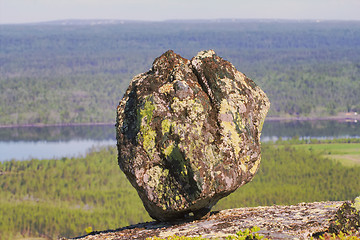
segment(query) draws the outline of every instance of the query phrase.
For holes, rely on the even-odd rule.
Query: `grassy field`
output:
[[[341,163],[342,165],[351,167],[354,166],[360,166],[360,143],[324,143],[320,144],[296,144],[292,146],[298,149],[304,149],[317,152],[318,153],[325,157]]]

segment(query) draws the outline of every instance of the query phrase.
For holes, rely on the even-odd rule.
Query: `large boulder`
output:
[[[172,51],[168,51],[155,60],[151,69],[147,72],[134,77],[118,106],[116,126],[119,165],[137,191],[146,209],[152,218],[162,221],[182,218],[191,213],[198,218],[205,216],[216,202],[251,180],[259,168],[260,160],[260,136],[265,117],[270,106],[267,96],[254,82],[241,73],[229,62],[217,56],[213,50],[201,52],[191,60],[183,58]]]

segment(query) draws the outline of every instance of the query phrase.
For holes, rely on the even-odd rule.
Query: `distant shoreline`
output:
[[[296,117],[282,117],[270,116],[266,118],[266,121],[317,121],[328,120],[347,121],[351,121],[355,122],[360,121],[360,115],[354,115],[348,116],[338,115],[336,116],[328,116],[320,117],[322,116],[314,117],[308,117],[304,116]]]
[[[360,114],[355,115],[355,114],[351,115],[341,114],[342,115],[330,116],[326,116],[320,117],[322,116],[312,117],[301,116],[297,117],[293,116],[290,117],[272,116],[267,117],[265,121],[319,121],[328,120],[356,122],[360,121]],[[28,127],[54,127],[75,126],[92,126],[96,125],[99,126],[103,125],[104,126],[108,126],[112,125],[115,126],[115,123],[107,122],[103,122],[99,123],[69,123],[47,124],[10,124],[6,125],[4,124],[0,124],[0,128],[5,128]]]

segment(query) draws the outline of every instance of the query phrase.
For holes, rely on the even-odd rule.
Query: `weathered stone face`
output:
[[[217,201],[251,180],[259,167],[260,159],[260,132],[270,104],[264,92],[251,80],[236,70],[234,66],[216,55],[213,50],[201,52],[190,61],[169,50],[154,61],[152,69],[133,78],[117,109],[117,122],[116,127],[119,165],[137,191],[151,217],[161,221],[182,218],[191,212],[197,217],[205,215]]]

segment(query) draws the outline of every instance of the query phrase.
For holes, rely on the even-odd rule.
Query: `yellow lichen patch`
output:
[[[216,165],[219,161],[221,161],[218,154],[214,153],[213,147],[215,146],[211,145],[206,145],[205,147],[204,154],[210,166],[210,168],[211,168]]]
[[[201,135],[201,131],[203,126],[203,122],[201,121],[202,122],[197,122],[199,123],[195,126],[194,127],[192,130],[193,133],[199,135]]]
[[[254,175],[256,172],[258,168],[261,161],[261,157],[259,156],[257,160],[255,162],[253,166],[250,170],[250,173]]]
[[[144,150],[148,153],[150,158],[154,158],[153,157],[155,150],[155,143],[156,131],[151,128],[150,123],[153,116],[153,112],[156,108],[156,107],[148,98],[145,102],[144,107],[139,111],[140,129],[140,130],[138,134],[139,139],[142,139],[143,143]]]
[[[171,105],[171,109],[175,112],[177,112],[186,111],[190,120],[194,121],[197,120],[204,120],[205,117],[203,113],[204,112],[204,108],[203,107],[199,101],[195,99],[188,99],[180,100],[179,98],[175,97],[173,98],[173,102]]]
[[[236,129],[236,125],[232,122],[225,121],[221,121],[221,125],[223,133],[222,132],[223,140],[228,144],[232,146],[235,152],[235,153],[237,157],[241,149],[240,146],[242,140],[238,133]],[[220,110],[219,114],[227,114],[231,113],[236,112],[236,109],[229,105],[228,101],[224,98],[221,103]]]
[[[248,168],[247,165],[240,164],[242,165],[239,166],[240,168],[243,172],[247,172]]]
[[[148,124],[149,124],[152,118],[153,114],[153,112],[156,108],[156,107],[149,98],[151,97],[148,97],[145,101],[144,107],[140,110],[140,116],[142,120],[145,116],[147,119],[146,118]]]
[[[204,115],[202,114],[204,110],[203,106],[197,101],[195,100],[194,99],[192,105],[190,105],[191,107],[189,114],[190,119],[193,120],[199,119],[200,120],[204,120]]]
[[[188,134],[192,134],[200,136],[201,135],[201,131],[203,126],[203,122],[201,121],[198,122],[194,121],[191,125],[187,123],[177,123],[175,127],[175,124],[173,127],[174,131],[179,137],[182,142],[188,138],[186,137],[190,135]],[[193,142],[193,139],[187,139],[191,142]],[[183,148],[187,148],[186,144]]]
[[[177,123],[177,124],[173,126],[173,131],[179,138],[180,142],[184,141],[185,139],[185,134],[187,133],[188,129],[186,126],[186,124]]]
[[[241,163],[244,164],[248,164],[249,160],[250,160],[250,156],[246,156],[242,158],[241,159]]]
[[[161,123],[162,129],[162,134],[165,135],[165,134],[170,132],[171,123],[168,119],[164,119]]]
[[[245,156],[240,159],[240,163],[239,167],[243,172],[247,172],[249,167],[250,156]]]
[[[235,113],[235,115],[234,122],[237,127],[240,131],[243,131],[245,129],[245,125],[244,120],[239,114]]]
[[[162,169],[162,168],[158,166],[155,166],[151,168],[147,171],[147,173],[149,176],[149,181],[147,182],[148,186],[152,187],[153,188],[158,186],[162,186],[162,184],[160,184],[161,177],[167,177],[169,173],[169,170],[167,169]],[[159,190],[161,190],[160,188]]]
[[[236,88],[236,86],[234,86],[235,82],[231,79],[227,78],[223,78],[218,81],[221,81],[224,85],[225,83],[225,87],[224,89],[228,95],[230,92],[230,91]]]
[[[242,73],[238,71],[236,71],[234,75],[235,79],[243,85],[247,86],[245,87],[249,89],[249,87],[245,80],[246,76]]]
[[[143,142],[143,146],[145,150],[149,155],[152,159],[155,151],[155,143],[156,131],[150,128],[152,127],[149,126],[147,126],[142,129]]]
[[[262,132],[263,125],[265,121],[265,117],[261,119],[259,126],[259,130],[258,133],[259,131],[259,136],[258,136],[260,139],[261,130]]]
[[[166,158],[167,157],[172,153],[172,152],[174,148],[174,144],[170,143],[168,146],[163,149],[163,151],[162,151]]]
[[[186,176],[188,173],[186,165],[183,165],[183,170],[181,171],[181,175]]]
[[[171,83],[167,83],[165,84],[159,88],[159,92],[164,94],[165,93],[170,93],[173,89],[174,91],[173,86],[173,84]]]

